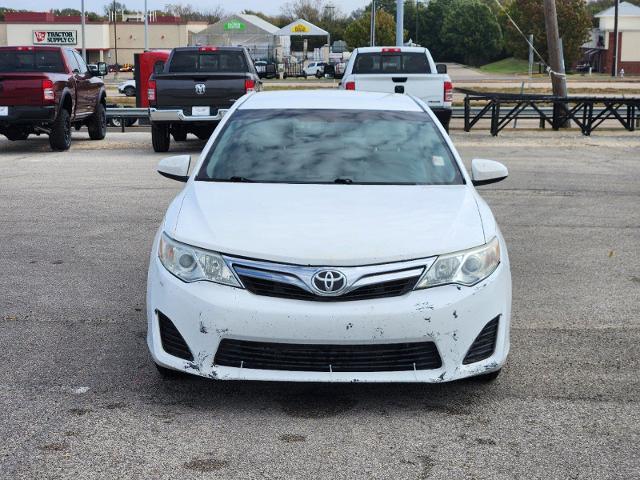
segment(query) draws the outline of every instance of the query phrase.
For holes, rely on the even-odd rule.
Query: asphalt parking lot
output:
[[[70,152],[50,153],[46,136],[17,143],[0,138],[0,346],[3,367],[0,373],[0,478],[110,478],[223,478],[246,479],[278,478],[499,479],[633,479],[640,475],[640,134],[600,130],[588,139],[577,132],[505,131],[495,139],[485,131],[452,134],[468,165],[472,157],[492,158],[507,164],[511,176],[504,182],[482,188],[508,243],[513,275],[513,317],[511,354],[505,370],[494,384],[463,382],[432,385],[335,385],[219,382],[197,379],[163,381],[150,362],[145,343],[145,285],[150,243],[167,205],[181,185],[156,175],[154,167],[163,154],[153,154],[149,132],[110,133],[104,142],[91,142],[85,132],[75,132]],[[171,152],[198,154],[204,143],[192,140],[185,144],[172,143]]]

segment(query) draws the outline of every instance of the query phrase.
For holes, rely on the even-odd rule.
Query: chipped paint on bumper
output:
[[[154,255],[151,260],[148,279],[147,311],[148,323],[147,342],[154,361],[163,366],[214,379],[314,382],[443,382],[490,372],[501,368],[508,354],[511,307],[511,280],[507,254],[495,272],[475,287],[445,286],[416,291],[399,297],[349,302],[311,302],[259,296],[244,290],[208,282],[184,283],[166,271]],[[219,342],[224,338],[270,342],[355,344],[435,341],[443,363],[440,369],[394,372],[308,372],[247,369],[214,365],[213,361]],[[156,313],[157,309],[168,316],[179,330],[193,353],[195,360],[191,362],[169,355],[162,349]],[[500,320],[496,348],[492,356],[483,361],[468,365],[461,364],[469,348],[486,323],[500,314]]]

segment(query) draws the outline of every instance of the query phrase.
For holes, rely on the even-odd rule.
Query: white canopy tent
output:
[[[299,18],[293,22],[283,27],[276,32],[275,35],[280,36],[326,36],[329,47],[330,49],[330,33],[303,19]]]

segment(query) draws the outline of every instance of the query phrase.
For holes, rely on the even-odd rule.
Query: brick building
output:
[[[619,43],[618,50],[618,72],[623,67],[626,74],[640,75],[640,7],[627,2],[621,2],[619,6],[618,39]],[[611,72],[614,56],[613,48],[614,40],[614,6],[594,16],[599,19],[599,27],[594,34],[595,47],[599,50],[600,72]]]

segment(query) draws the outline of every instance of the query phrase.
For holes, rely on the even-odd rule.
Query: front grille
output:
[[[493,319],[486,325],[475,339],[463,361],[463,364],[469,364],[483,360],[490,357],[494,353],[497,337],[499,321],[499,316]]]
[[[214,363],[220,366],[239,367],[252,369],[327,372],[358,372],[403,371],[436,369],[443,365],[434,342],[381,344],[373,345],[333,345],[311,344],[273,343],[222,339],[215,356]]]
[[[175,326],[167,316],[157,311],[160,330],[160,334],[163,350],[169,354],[186,360],[193,361],[193,356],[189,348],[184,339]]]
[[[241,280],[246,289],[255,294],[259,295],[299,300],[332,302],[341,301],[345,301],[366,300],[380,298],[399,296],[411,291],[419,278],[419,276],[405,278],[363,286],[355,289],[343,295],[335,296],[325,296],[317,295],[297,286],[287,283],[252,277],[244,275],[240,275]]]

